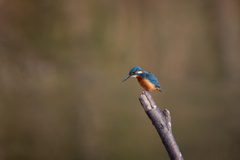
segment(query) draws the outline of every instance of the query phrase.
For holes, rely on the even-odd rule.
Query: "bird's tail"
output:
[[[160,91],[161,93],[162,91],[160,87],[159,87],[155,88]]]

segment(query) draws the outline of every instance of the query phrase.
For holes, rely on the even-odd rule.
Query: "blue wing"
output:
[[[156,77],[152,74],[148,72],[143,72],[142,77],[143,78],[145,78],[155,85],[155,87],[160,87],[160,86]]]

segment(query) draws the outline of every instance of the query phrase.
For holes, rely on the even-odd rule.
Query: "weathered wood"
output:
[[[152,123],[155,127],[156,128],[165,147],[171,160],[183,160],[183,158],[178,146],[174,138],[172,133],[171,120],[170,112],[167,110],[166,109],[162,111],[158,108],[153,100],[153,99],[148,91],[143,91],[140,96],[139,98],[140,102],[148,116],[151,119]]]

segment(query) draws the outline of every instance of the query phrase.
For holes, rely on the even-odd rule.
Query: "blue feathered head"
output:
[[[132,77],[136,77],[136,76],[141,74],[142,72],[141,68],[138,66],[135,67],[130,70],[129,75],[121,82],[123,82],[129,78]]]

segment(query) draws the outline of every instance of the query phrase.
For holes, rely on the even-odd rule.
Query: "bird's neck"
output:
[[[137,81],[141,81],[142,79],[143,78],[139,75],[138,75],[135,77],[139,80]]]

